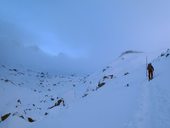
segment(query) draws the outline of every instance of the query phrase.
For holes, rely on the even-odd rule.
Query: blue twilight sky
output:
[[[79,63],[79,60],[85,64],[81,68],[85,68],[89,61],[92,62],[88,69],[92,70],[100,67],[110,62],[122,52],[126,50],[153,51],[162,48],[166,48],[170,47],[170,0],[0,0],[0,37],[1,43],[17,42],[27,47],[36,47],[43,52],[54,56],[58,56],[61,58],[62,55],[67,56],[66,58],[72,59],[71,63],[76,59],[74,62]],[[5,50],[3,54],[9,54]]]

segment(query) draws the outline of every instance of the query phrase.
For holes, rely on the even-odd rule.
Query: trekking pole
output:
[[[146,79],[147,77],[147,65],[148,61],[147,63],[148,59],[147,61],[147,55],[146,58]]]

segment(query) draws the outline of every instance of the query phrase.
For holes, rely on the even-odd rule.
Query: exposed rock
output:
[[[11,114],[12,113],[7,113],[9,114],[6,114],[2,116],[1,117],[1,121],[3,121],[7,119]]]
[[[108,79],[110,78],[108,76],[104,76],[103,79],[103,80]]]
[[[54,101],[54,98],[51,98],[51,101]]]
[[[38,110],[42,110],[42,108],[37,108]]]
[[[83,98],[89,95],[87,93],[82,96]]]
[[[18,117],[21,117],[19,118],[25,119],[23,115],[22,115]]]
[[[113,75],[107,75],[109,76],[104,76],[103,78],[103,82],[105,79],[113,79]]]
[[[30,117],[28,117],[28,122],[33,123],[31,122],[35,122],[35,120],[34,120]]]
[[[98,89],[106,84],[104,83],[106,82],[99,83],[101,82],[99,82],[96,89]]]
[[[17,72],[17,69],[9,69],[9,71],[12,71]]]
[[[8,82],[10,81],[7,79],[3,81]]]
[[[124,76],[128,75],[129,73],[130,72],[126,72],[125,74],[124,72]]]
[[[137,51],[129,50],[124,52],[119,56],[121,57],[127,54],[129,54],[140,53],[144,53],[139,51]]]
[[[166,54],[163,53],[161,53],[161,57],[162,57]]]
[[[19,99],[16,101],[20,104],[21,104],[21,100]]]
[[[105,69],[101,70],[104,72],[107,70]]]
[[[48,115],[47,111],[44,115]]]
[[[63,106],[65,106],[64,99],[62,98],[58,100],[55,104],[55,105],[52,106],[47,109],[51,109],[57,106],[61,105],[62,102]]]

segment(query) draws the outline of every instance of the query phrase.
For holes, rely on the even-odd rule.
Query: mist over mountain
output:
[[[0,62],[4,64],[11,65],[19,67],[20,66],[36,70],[40,70],[48,72],[51,72],[59,74],[70,74],[74,73],[81,74],[86,74],[92,71],[89,70],[95,71],[93,70],[90,64],[88,67],[86,60],[79,58],[73,58],[69,56],[64,53],[60,53],[59,55],[55,56],[53,56],[43,52],[38,46],[25,46],[19,43],[1,42],[0,53]]]

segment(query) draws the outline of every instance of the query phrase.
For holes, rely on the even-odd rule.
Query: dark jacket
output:
[[[148,72],[149,71],[152,71],[153,73],[154,69],[154,68],[150,62],[147,67]]]

